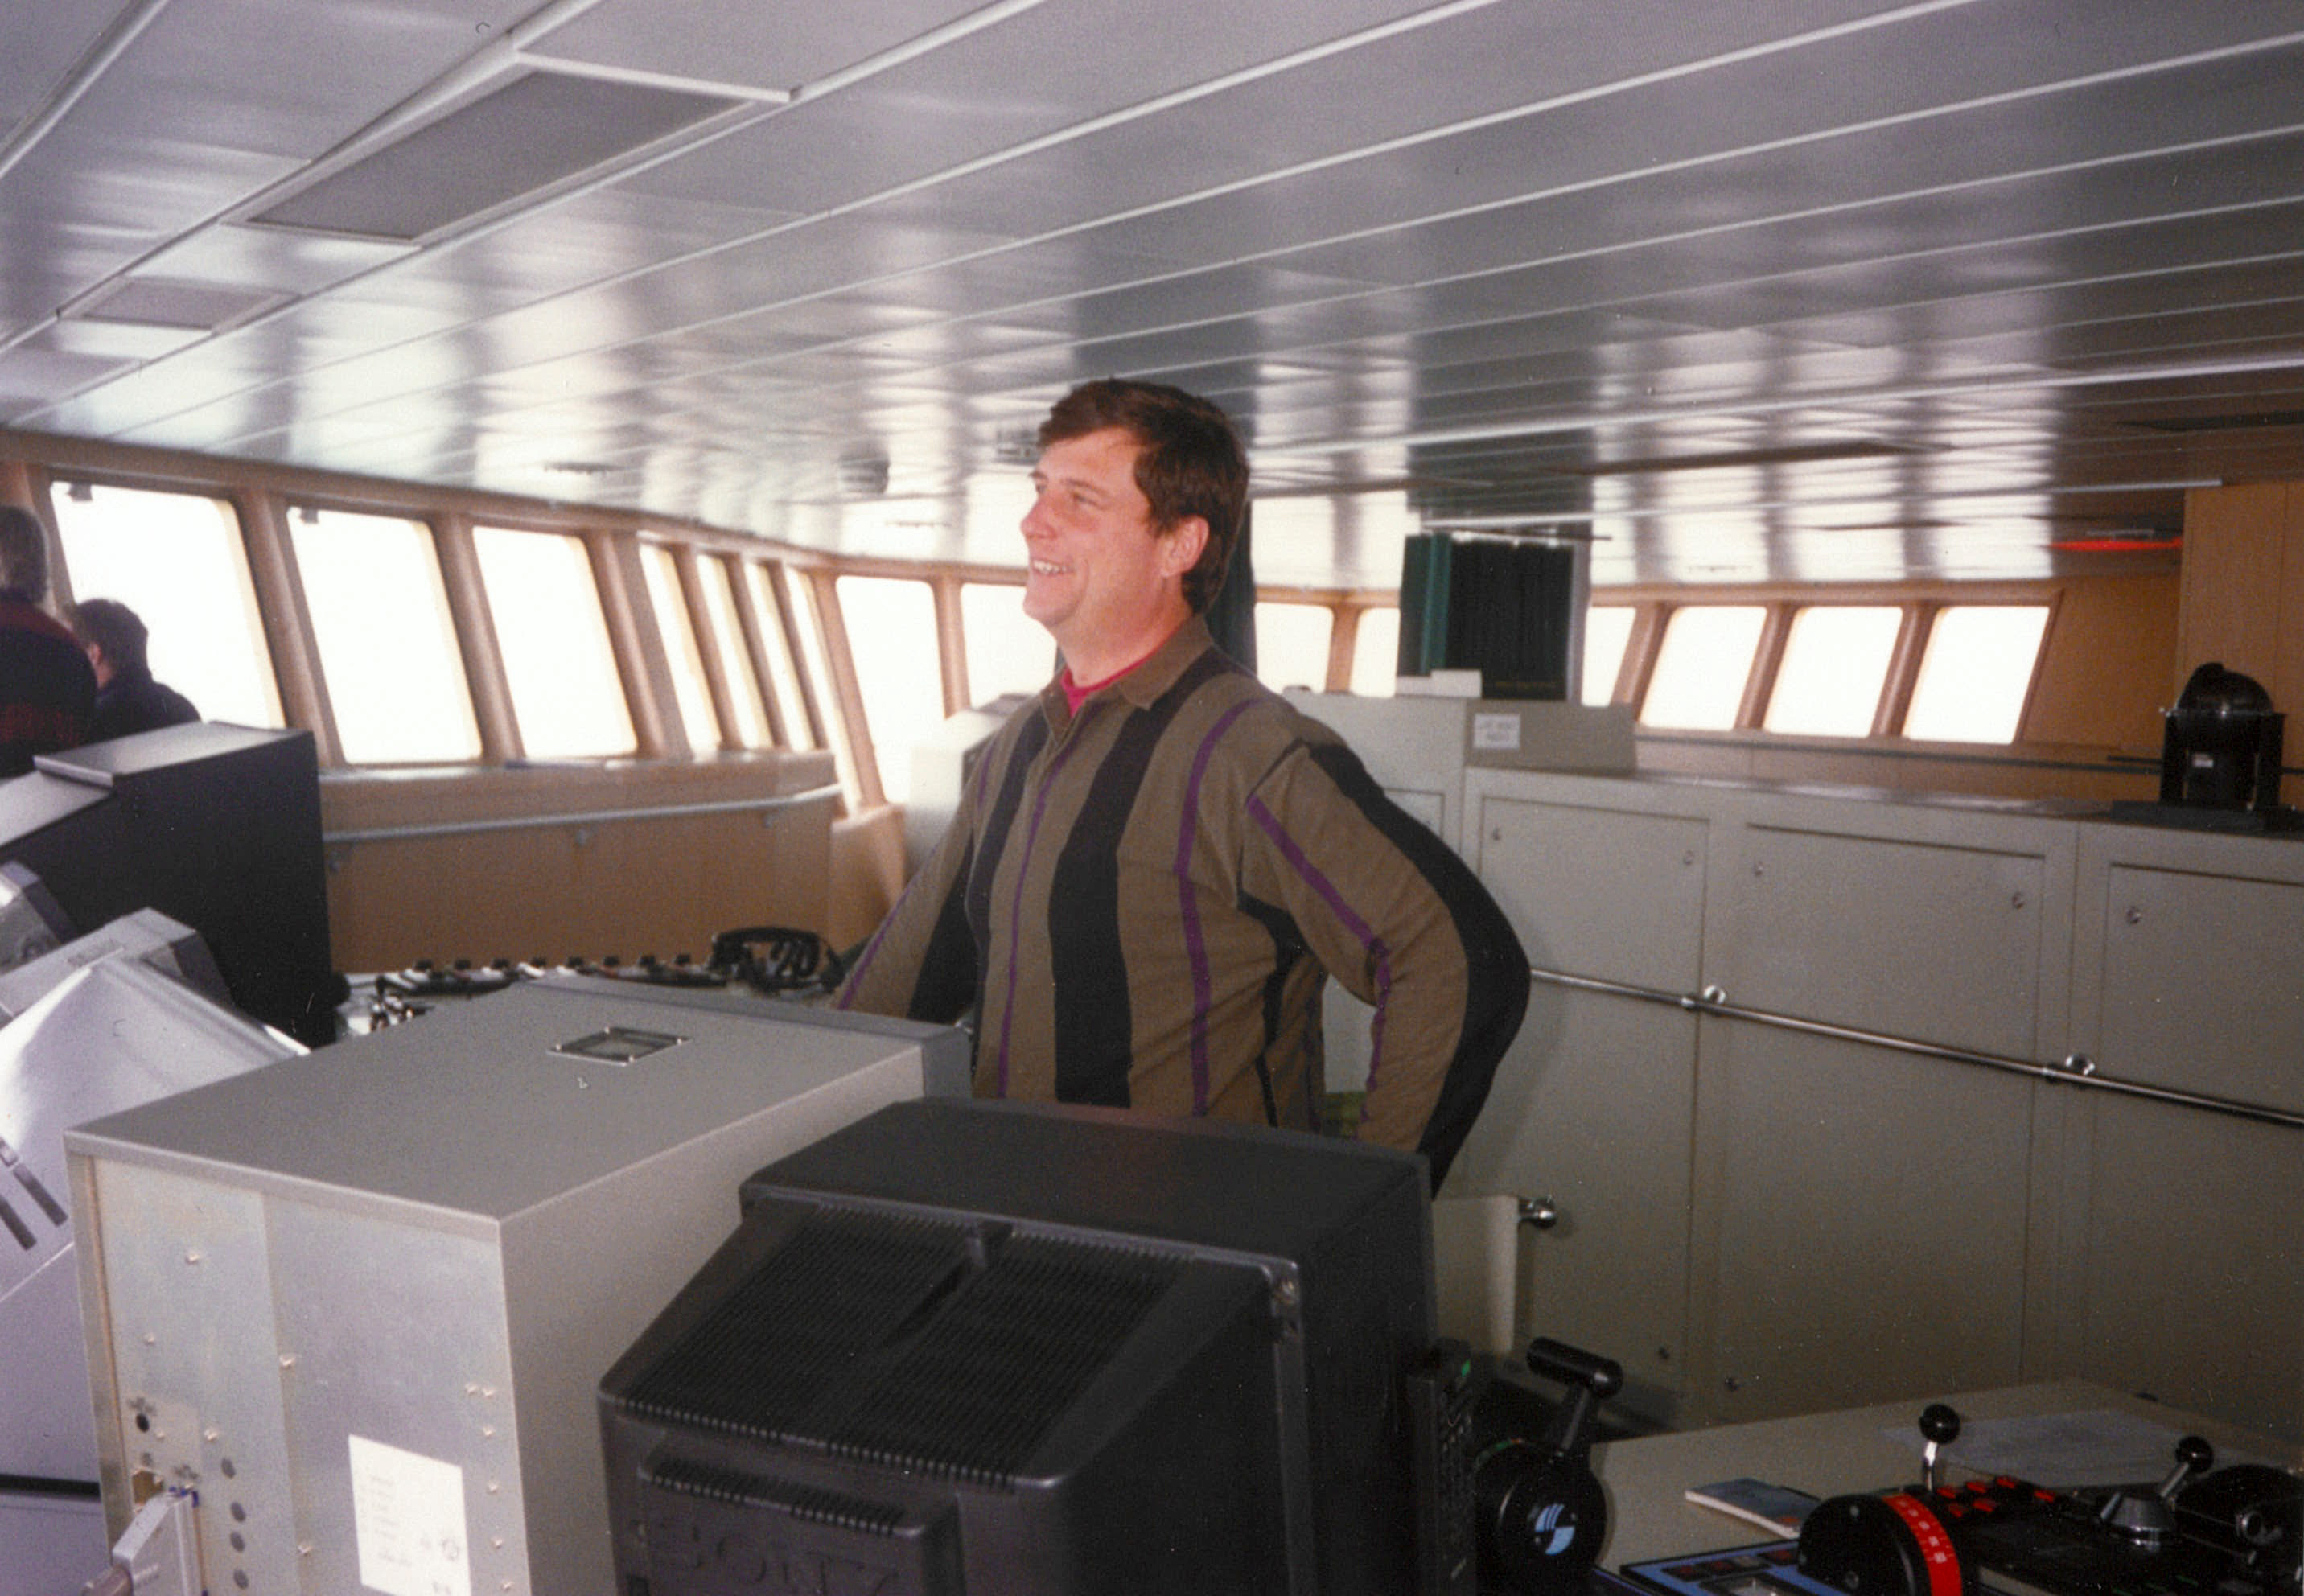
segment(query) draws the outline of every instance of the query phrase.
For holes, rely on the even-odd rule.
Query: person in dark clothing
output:
[[[37,516],[20,505],[0,505],[0,778],[29,773],[35,754],[76,746],[89,738],[94,714],[97,685],[91,665],[72,632],[41,607],[49,589],[46,533]]]
[[[97,684],[90,741],[102,741],[200,719],[199,713],[189,699],[153,678],[147,660],[148,629],[131,608],[117,600],[95,598],[73,607],[72,625],[86,649]]]

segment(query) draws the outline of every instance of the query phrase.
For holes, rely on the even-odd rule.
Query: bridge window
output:
[[[1641,725],[1673,729],[1729,729],[1736,726],[1745,688],[1766,615],[1762,606],[1704,606],[1679,608],[1670,615],[1639,716]]]
[[[1916,740],[2005,743],[2015,741],[2049,617],[2047,606],[1948,606],[1936,615],[1904,723],[1903,735]]]
[[[961,618],[970,698],[978,706],[1008,693],[1034,694],[1046,686],[1055,672],[1056,648],[1049,633],[1023,613],[1023,587],[1014,584],[970,582],[961,587]]]
[[[699,557],[698,565],[710,631],[737,721],[737,736],[744,749],[770,748],[774,741],[763,705],[758,678],[741,624],[734,583],[728,560],[717,557]]]
[[[885,797],[891,802],[902,802],[909,793],[910,761],[914,745],[944,719],[944,705],[934,598],[929,585],[918,580],[843,575],[835,583]]]
[[[753,562],[744,562],[745,585],[766,650],[771,686],[783,727],[784,746],[797,751],[813,751],[819,745],[809,711],[808,696],[776,593],[777,574],[771,567]]]
[[[289,514],[288,527],[337,736],[345,761],[355,764],[475,760],[482,746],[431,528],[419,521],[300,506]]]
[[[529,759],[600,758],[632,754],[638,747],[589,555],[581,538],[479,525],[473,531],[475,549],[524,751]]]
[[[80,483],[68,484],[55,503],[64,570],[74,599],[113,598],[130,606],[148,629],[148,660],[156,676],[190,698],[206,718],[254,726],[280,727],[285,723],[237,514],[228,499],[208,496]]]
[[[1903,615],[1894,606],[1802,607],[1792,616],[1764,724],[1770,733],[1863,738],[1871,734]]]
[[[1400,611],[1396,606],[1371,607],[1361,612],[1354,641],[1349,691],[1357,696],[1393,697],[1397,676],[1400,622]]]
[[[1612,702],[1637,613],[1631,606],[1590,607],[1586,615],[1580,702],[1588,706],[1604,706]]]
[[[643,544],[641,553],[646,579],[673,675],[676,699],[691,751],[701,756],[717,751],[721,743],[721,729],[712,700],[694,624],[681,585],[675,551],[663,545]]]
[[[1293,602],[1263,601],[1255,605],[1254,618],[1258,677],[1274,689],[1294,686],[1321,692],[1326,689],[1328,654],[1335,615],[1327,606]]]

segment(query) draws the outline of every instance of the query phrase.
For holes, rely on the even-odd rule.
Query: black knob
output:
[[[2175,1449],[2175,1458],[2191,1471],[2204,1471],[2213,1467],[2215,1456],[2214,1447],[2206,1439],[2198,1435],[2187,1435],[2180,1439]]]
[[[1946,1445],[1959,1437],[1962,1422],[1957,1411],[1946,1404],[1938,1403],[1927,1405],[1919,1415],[1919,1425],[1920,1432],[1927,1440]]]

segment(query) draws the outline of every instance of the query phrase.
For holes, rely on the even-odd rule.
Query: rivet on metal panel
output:
[[[464,1387],[465,1395],[475,1396],[479,1393],[480,1388],[477,1382],[467,1382]]]
[[[1669,1346],[1658,1346],[1656,1352],[1656,1355],[1658,1361],[1667,1363],[1671,1361],[1671,1354]]]
[[[1755,861],[1752,867],[1752,873],[1755,878],[1765,877],[1765,867],[1762,862]]]
[[[1682,863],[1684,867],[1693,867],[1697,862],[1697,856],[1693,848],[1684,851],[1682,858]]]
[[[2012,896],[2012,904],[2014,908],[2020,910],[2023,909],[2027,904],[2027,896],[2020,890],[2013,893]]]
[[[314,1549],[312,1543],[308,1541],[299,1541],[297,1546],[298,1553],[301,1557],[311,1557]]]
[[[1503,839],[1503,828],[1499,826],[1491,828],[1489,835],[1489,841],[1500,843]]]
[[[482,1386],[480,1389],[480,1393],[484,1399],[493,1399],[496,1394],[496,1388]]]
[[[481,1429],[482,1439],[493,1439],[496,1434],[496,1428],[492,1425],[484,1425]]]
[[[142,1343],[147,1346],[153,1346],[157,1344],[157,1337],[154,1333],[148,1331],[143,1334],[141,1337]]]
[[[278,1358],[279,1366],[284,1370],[292,1368],[297,1361],[293,1354],[282,1354]]]
[[[486,1490],[490,1494],[497,1494],[500,1490],[500,1481],[492,1480],[487,1482]]]
[[[2127,911],[2125,916],[2127,923],[2133,925],[2139,924],[2144,916],[2140,907],[2131,905]]]
[[[209,1426],[203,1430],[202,1436],[205,1442],[212,1444],[218,1440],[221,1432],[216,1427]]]
[[[1741,1390],[1741,1381],[1737,1377],[1730,1376],[1724,1380],[1724,1389],[1732,1393]]]
[[[186,1251],[184,1261],[188,1265],[195,1265],[200,1262],[202,1259],[202,1255],[197,1249]]]

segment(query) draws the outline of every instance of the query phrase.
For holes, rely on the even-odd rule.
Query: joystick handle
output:
[[[2172,1502],[2183,1486],[2196,1474],[2207,1472],[2214,1466],[2215,1453],[2210,1442],[2198,1435],[2186,1435],[2180,1439],[2174,1450],[2175,1466],[2156,1489],[2156,1494],[2164,1501]]]
[[[1919,1417],[1919,1427],[1925,1441],[1923,1451],[1923,1487],[1925,1491],[1933,1494],[1939,1486],[1939,1459],[1941,1448],[1957,1439],[1961,1430],[1961,1421],[1958,1412],[1947,1404],[1935,1403],[1925,1407]]]
[[[1591,1423],[1600,1402],[1622,1390],[1624,1376],[1620,1363],[1546,1337],[1537,1337],[1527,1346],[1526,1362],[1533,1374],[1567,1385],[1567,1395],[1541,1443],[1545,1450],[1567,1457],[1582,1458],[1589,1449]]]

